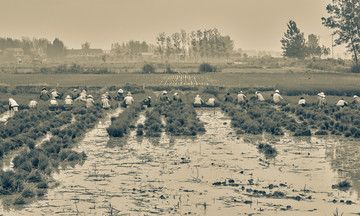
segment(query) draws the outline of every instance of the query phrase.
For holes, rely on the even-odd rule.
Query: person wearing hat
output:
[[[349,105],[348,104],[344,99],[345,98],[341,98],[336,104],[336,106],[338,106],[342,108]]]
[[[28,105],[30,109],[35,109],[37,106],[38,102],[34,99],[32,99],[29,103]]]
[[[13,117],[16,111],[17,113],[19,110],[19,106],[16,101],[12,98],[9,98],[9,117]]]
[[[123,96],[124,92],[121,88],[117,91],[117,95],[115,96],[115,100],[119,101],[123,101],[124,99],[124,94]]]
[[[265,101],[265,100],[261,93],[259,92],[255,92],[255,97],[256,95],[257,100],[261,101]]]
[[[111,107],[109,101],[109,100],[106,94],[103,94],[101,98],[102,106],[103,109],[109,109]]]
[[[206,106],[211,107],[215,107],[215,99],[216,98],[212,97],[211,98],[210,97],[206,103]]]
[[[306,101],[304,97],[300,97],[300,101],[299,99],[298,104],[299,105],[303,107],[307,106],[306,105]]]
[[[175,92],[173,96],[173,101],[182,102],[182,100],[177,92]]]
[[[80,95],[78,91],[79,90],[75,88],[75,90],[74,88],[72,94],[71,92],[71,97],[73,100],[77,99]]]
[[[123,103],[123,104],[125,108],[132,104],[134,101],[133,96],[132,98],[131,92],[128,92],[127,96],[124,98]]]
[[[233,98],[231,97],[230,92],[227,92],[227,95],[226,93],[224,101],[227,102],[233,102]]]
[[[111,96],[110,96],[109,92],[105,92],[105,94],[104,94],[108,100],[111,100]]]
[[[194,105],[193,103],[194,107],[201,107],[204,103],[204,102],[199,95],[196,95],[195,99],[194,97]]]
[[[360,105],[360,96],[359,98],[356,94],[355,96],[354,94],[352,104],[356,105],[358,108]]]
[[[275,93],[273,95],[273,99],[274,103],[278,103],[283,100],[284,100],[282,96],[280,94],[279,90],[275,90]]]
[[[240,105],[241,104],[246,102],[246,95],[242,92],[244,91],[240,91],[237,96],[237,101]]]
[[[160,101],[165,102],[170,102],[170,99],[169,99],[166,91],[163,91],[160,97]]]
[[[144,108],[148,108],[151,107],[151,97],[149,96],[142,101],[142,105]]]
[[[316,104],[317,104],[318,108],[323,109],[327,103],[326,100],[324,92],[320,92],[322,93],[318,93],[318,96]]]
[[[92,95],[88,95],[86,101],[86,108],[89,108],[94,106],[95,105],[95,101],[93,100],[93,96]]]
[[[72,97],[69,95],[68,94],[65,98],[65,99],[64,103],[65,102],[64,106],[65,110],[70,110],[72,108],[73,102]]]
[[[50,100],[49,109],[49,110],[53,111],[58,109],[58,103],[56,99],[57,98],[53,98]]]
[[[51,97],[57,99],[61,98],[60,97],[60,95],[58,91],[55,90],[57,89],[52,89],[51,92]]]
[[[83,90],[80,94],[78,98],[75,99],[75,101],[87,101],[87,97],[88,99],[86,90]]]
[[[50,96],[46,88],[47,87],[43,87],[41,91],[40,98],[41,100],[46,101],[50,99]]]

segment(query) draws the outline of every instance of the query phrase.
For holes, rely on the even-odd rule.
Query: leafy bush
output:
[[[356,64],[358,65],[353,65],[350,70],[352,73],[360,73],[360,65]]]
[[[260,143],[257,147],[259,151],[259,152],[264,154],[266,158],[272,158],[276,157],[278,153],[276,149],[270,145],[268,144],[266,144]]]
[[[151,73],[155,73],[155,68],[150,64],[145,64],[142,68],[142,73],[147,74]]]
[[[216,67],[211,65],[207,63],[202,63],[199,68],[199,72],[216,72]]]

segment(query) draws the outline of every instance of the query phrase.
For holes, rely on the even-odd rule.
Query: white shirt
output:
[[[241,93],[237,95],[238,101],[239,102],[245,101],[246,96],[242,93]]]
[[[273,99],[275,103],[276,103],[280,102],[283,98],[282,97],[279,93],[275,93],[273,96]]]
[[[131,96],[127,96],[124,98],[125,104],[129,105],[133,103],[134,101],[133,97]]]

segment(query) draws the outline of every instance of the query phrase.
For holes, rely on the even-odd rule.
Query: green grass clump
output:
[[[124,110],[117,118],[113,118],[111,124],[109,128],[107,128],[107,131],[110,137],[123,137],[130,131],[130,127],[132,124],[134,120],[138,115],[138,114],[141,110],[141,106],[138,104],[133,104]]]

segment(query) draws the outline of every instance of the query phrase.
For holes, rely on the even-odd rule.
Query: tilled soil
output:
[[[21,210],[6,212],[6,215],[111,215],[144,215],[269,215],[331,215],[336,211],[347,214],[360,212],[360,207],[358,198],[359,180],[355,175],[346,175],[341,172],[341,162],[338,158],[348,158],[335,146],[342,145],[334,138],[318,139],[313,137],[300,139],[286,135],[280,138],[267,135],[257,136],[249,135],[238,137],[232,129],[230,120],[218,109],[198,109],[198,117],[205,123],[206,133],[195,137],[171,137],[163,133],[160,138],[137,137],[135,130],[126,138],[109,140],[106,130],[110,123],[110,116],[85,135],[84,139],[78,146],[78,151],[85,151],[88,157],[84,164],[66,168],[53,176],[61,185],[50,190],[43,200],[25,206]],[[260,142],[269,143],[277,149],[278,155],[272,159],[267,159],[257,150],[256,144]],[[353,186],[347,191],[332,189],[331,186],[343,180],[349,180]],[[347,144],[356,146],[357,142],[344,140]],[[137,123],[143,123],[145,118],[142,114]],[[118,110],[111,114],[116,115],[122,111]]]

